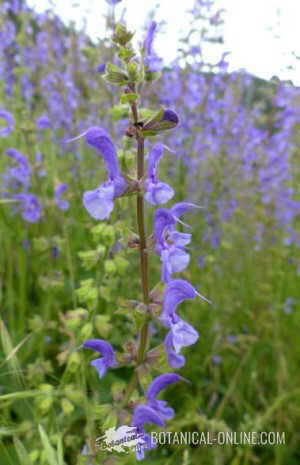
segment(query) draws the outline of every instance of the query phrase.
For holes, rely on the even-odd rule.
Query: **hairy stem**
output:
[[[143,192],[138,192],[137,197],[137,220],[139,239],[140,263],[141,280],[143,297],[143,301],[146,307],[149,305],[149,280],[148,257],[145,225],[144,202],[144,197]],[[139,339],[139,344],[137,352],[137,366],[143,363],[148,343],[148,322],[145,322],[140,330]],[[144,174],[144,138],[137,136],[137,176],[139,181],[143,182]],[[123,399],[121,406],[125,407],[129,402],[131,395],[134,391],[138,382],[138,378],[136,368],[130,380]],[[131,107],[133,119],[135,124],[138,123],[138,112],[135,102]]]
[[[138,381],[136,371],[134,371],[127,387],[123,398],[121,403],[120,404],[119,408],[120,410],[125,407],[126,407],[129,401],[131,396],[135,389]]]
[[[148,274],[148,254],[147,249],[145,228],[144,207],[144,198],[143,193],[139,192],[137,196],[137,218],[139,238],[140,258],[141,276],[143,295],[143,300],[146,306],[149,302]],[[142,180],[144,176],[144,138],[138,138],[137,169],[138,179]]]

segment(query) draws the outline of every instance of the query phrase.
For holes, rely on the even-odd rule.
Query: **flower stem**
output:
[[[137,197],[137,218],[139,239],[140,259],[141,278],[144,304],[147,307],[149,303],[149,280],[148,257],[146,238],[145,225],[144,202],[144,197],[143,192],[138,192]],[[144,177],[144,138],[137,135],[137,176],[139,181],[142,181]],[[143,362],[148,340],[148,322],[145,322],[141,328],[140,335],[137,359],[138,365]],[[133,118],[137,124],[138,115],[136,105],[133,103],[132,108]]]
[[[138,192],[137,197],[137,220],[139,239],[140,262],[141,280],[143,297],[143,301],[146,307],[149,305],[149,280],[148,257],[145,223],[144,204],[144,197],[143,192]],[[139,336],[139,344],[137,352],[137,366],[130,380],[121,405],[123,408],[127,405],[130,399],[131,395],[134,391],[138,382],[138,378],[136,369],[144,360],[148,342],[148,322],[146,321],[141,328]],[[139,181],[142,181],[144,177],[144,138],[138,135],[137,136],[137,176]],[[138,112],[135,102],[131,106],[133,119],[135,124],[138,123]]]
[[[131,396],[135,389],[138,381],[137,377],[137,373],[138,372],[134,371],[128,384],[123,398],[118,408],[120,410],[125,407],[126,407],[129,401]]]
[[[145,305],[149,304],[148,272],[148,254],[147,249],[145,228],[144,209],[144,197],[142,192],[138,192],[137,199],[137,218],[139,238],[140,256],[141,278],[142,282],[143,298]],[[144,138],[138,138],[137,168],[138,180],[143,179],[144,173]]]

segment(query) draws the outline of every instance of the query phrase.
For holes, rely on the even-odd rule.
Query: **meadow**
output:
[[[37,14],[21,2],[1,2],[0,55],[0,170],[1,174],[0,219],[1,248],[0,259],[1,349],[0,369],[0,465],[122,465],[138,463],[133,453],[119,454],[93,450],[93,440],[121,420],[114,406],[122,400],[133,371],[127,362],[134,352],[143,315],[138,303],[142,296],[134,194],[115,199],[115,208],[105,222],[91,218],[82,201],[83,194],[107,180],[103,160],[83,139],[71,140],[94,126],[104,128],[114,141],[121,170],[136,178],[136,147],[130,124],[130,103],[112,83],[105,80],[103,64],[120,65],[112,35],[115,28],[113,6],[108,10],[106,36],[95,45],[85,32],[67,26],[51,12]],[[200,335],[196,343],[183,350],[187,362],[177,372],[191,382],[172,385],[162,394],[175,411],[175,417],[167,422],[166,431],[231,432],[276,431],[285,433],[285,445],[161,446],[147,452],[144,461],[158,465],[297,465],[300,460],[300,317],[299,313],[300,291],[299,218],[300,90],[290,82],[265,81],[242,71],[229,73],[226,54],[215,64],[208,64],[202,54],[201,41],[217,42],[221,18],[203,1],[197,2],[191,16],[191,31],[202,24],[198,47],[187,33],[172,65],[161,63],[160,72],[150,70],[140,91],[140,114],[150,119],[160,107],[171,109],[180,118],[176,128],[145,139],[145,155],[149,154],[154,143],[162,142],[171,149],[160,162],[159,179],[171,185],[175,192],[172,202],[190,202],[202,207],[186,213],[178,231],[192,233],[189,266],[175,277],[191,282],[211,303],[198,299],[182,302],[179,311]],[[139,371],[140,391],[134,392],[122,419],[128,425],[132,410],[155,376],[170,371],[162,345],[165,330],[154,323],[150,330],[156,357]],[[101,380],[89,363],[96,355],[82,348],[84,341],[98,338],[109,341],[116,350],[120,368],[108,371]],[[149,254],[149,287],[161,293],[159,258],[153,247]],[[151,244],[156,206],[145,204],[145,226]]]

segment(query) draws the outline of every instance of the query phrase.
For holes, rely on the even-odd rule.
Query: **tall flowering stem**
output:
[[[173,110],[161,108],[157,112],[147,109],[138,110],[139,92],[139,83],[150,83],[159,77],[160,61],[152,47],[156,23],[151,23],[142,51],[142,61],[138,63],[131,45],[132,34],[121,24],[117,25],[113,39],[118,47],[118,56],[123,64],[122,68],[110,63],[102,67],[107,82],[120,86],[124,92],[120,99],[121,104],[127,104],[131,115],[126,135],[137,142],[136,180],[122,172],[119,166],[116,146],[105,129],[98,127],[91,127],[83,134],[87,144],[98,152],[103,158],[108,176],[107,180],[95,189],[83,193],[83,204],[91,216],[98,221],[110,217],[116,198],[128,195],[136,195],[136,213],[138,236],[137,244],[139,249],[142,302],[136,303],[139,310],[139,332],[136,344],[122,355],[116,356],[113,348],[108,341],[93,339],[84,342],[83,347],[99,352],[101,357],[91,362],[101,379],[109,369],[118,367],[118,362],[134,364],[134,370],[123,397],[119,399],[115,410],[120,421],[128,413],[129,401],[138,384],[143,385],[143,372],[149,374],[156,359],[164,353],[169,365],[176,370],[185,364],[185,356],[181,353],[182,349],[195,343],[199,337],[197,331],[177,313],[177,307],[185,300],[200,297],[207,301],[190,283],[181,279],[174,279],[172,275],[182,271],[187,267],[190,257],[185,247],[190,241],[192,235],[175,230],[178,223],[184,224],[180,218],[187,211],[198,207],[192,203],[184,202],[177,203],[170,208],[159,208],[153,215],[154,234],[152,234],[155,244],[147,239],[145,220],[145,201],[154,207],[167,203],[175,194],[174,188],[159,179],[158,166],[165,150],[173,152],[161,143],[153,144],[147,158],[147,172],[145,168],[145,139],[155,137],[177,126],[179,120],[177,115]],[[165,427],[165,421],[173,417],[175,411],[164,401],[155,397],[169,385],[184,379],[176,373],[164,373],[153,380],[144,396],[144,401],[137,404],[132,414],[131,424],[140,435],[142,448],[136,449],[136,456],[139,460],[144,458],[144,452],[155,447],[145,428],[146,423]],[[164,288],[163,295],[156,301],[149,289],[149,272],[148,255],[150,251],[160,256],[161,265],[161,278]],[[148,352],[149,340],[149,324],[151,320],[167,329],[164,341],[164,350],[161,345]]]
[[[140,191],[137,195],[137,219],[139,238],[140,260],[143,300],[146,307],[149,303],[149,281],[148,258],[145,224],[144,203],[144,194]],[[143,182],[144,174],[144,138],[138,135],[137,136],[137,174],[139,182]],[[148,336],[148,323],[146,322],[142,327],[140,335],[140,342],[138,352],[138,363],[143,362],[144,354],[146,349]],[[139,122],[136,119],[138,116],[136,104],[132,104],[133,116],[136,124]]]
[[[137,194],[136,207],[137,220],[139,239],[140,262],[142,290],[143,296],[143,301],[146,307],[149,305],[149,280],[148,257],[145,222],[144,201],[144,196],[143,191],[140,190]],[[139,183],[143,183],[145,171],[144,167],[145,151],[145,140],[141,135],[137,134],[137,175]],[[147,346],[148,336],[148,322],[146,321],[141,328],[139,338],[139,345],[137,353],[137,364],[139,365],[143,362]],[[133,374],[126,391],[121,405],[122,407],[126,406],[132,393],[137,385],[138,379],[136,371]],[[136,103],[131,103],[131,109],[134,125],[138,125],[138,111]],[[135,87],[134,84],[131,88],[133,93],[135,91]]]

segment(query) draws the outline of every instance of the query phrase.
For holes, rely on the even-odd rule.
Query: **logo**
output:
[[[139,450],[144,447],[145,441],[143,438],[143,433],[138,433],[136,427],[132,427],[124,425],[117,428],[113,427],[106,430],[104,435],[97,438],[95,442],[97,448],[111,452],[119,452],[128,453],[130,449]]]

